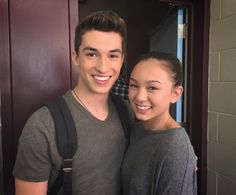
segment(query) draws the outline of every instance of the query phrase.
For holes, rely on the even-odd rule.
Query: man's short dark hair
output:
[[[76,28],[75,34],[74,47],[75,50],[78,55],[80,45],[82,41],[82,37],[85,33],[89,31],[94,30],[105,32],[115,32],[119,34],[121,36],[122,40],[122,53],[124,54],[126,51],[126,41],[127,37],[126,26],[125,21],[120,17],[113,11],[109,10],[102,10],[104,11],[99,11],[92,13],[81,20],[81,21]]]

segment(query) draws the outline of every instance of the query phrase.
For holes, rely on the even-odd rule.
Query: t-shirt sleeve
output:
[[[42,108],[37,111],[30,117],[25,126],[20,137],[19,142],[17,155],[16,160],[13,171],[13,175],[17,178],[25,181],[29,181],[36,182],[45,181],[49,179],[51,167],[50,151],[50,142],[48,128],[49,124],[48,124],[49,113],[46,108]]]
[[[174,195],[178,194],[183,195],[195,195],[196,193],[196,170],[197,172],[196,165],[196,158],[194,154],[189,153],[185,150],[186,153],[181,152],[171,153],[171,155],[166,156],[165,160],[164,160],[161,168],[161,172],[159,176],[158,182],[156,188],[156,195]]]

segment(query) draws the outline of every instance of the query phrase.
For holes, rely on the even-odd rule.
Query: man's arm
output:
[[[25,181],[15,178],[15,195],[46,195],[47,193],[47,191],[48,181],[40,182],[31,182]]]
[[[35,112],[28,120],[20,136],[18,148],[17,155],[13,171],[13,175],[15,178],[15,195],[47,195],[48,181],[52,167],[50,149],[50,141],[49,137],[50,131],[49,127],[53,125],[53,121],[49,117],[49,113],[46,108],[42,108]]]

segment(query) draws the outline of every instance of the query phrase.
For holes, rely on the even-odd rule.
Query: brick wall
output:
[[[236,195],[236,0],[211,0],[211,15],[210,48],[209,81],[209,101],[208,124],[208,195]]]

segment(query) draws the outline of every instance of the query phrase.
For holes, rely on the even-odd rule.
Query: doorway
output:
[[[0,0],[0,71],[1,107],[3,146],[3,163],[5,195],[9,195],[13,194],[13,184],[12,171],[18,139],[23,125],[30,114],[34,110],[46,100],[55,96],[61,94],[73,85],[73,72],[71,67],[70,57],[74,28],[78,21],[78,0],[72,0],[65,1],[59,0],[55,0],[44,2],[33,0],[29,0],[25,3],[6,0],[7,1]],[[188,94],[186,98],[187,105],[186,110],[186,116],[187,128],[199,159],[199,194],[206,195],[206,154],[207,98],[208,91],[207,87],[208,59],[208,48],[210,0],[201,0],[197,1],[189,0],[162,0],[158,1],[154,0],[143,1],[139,0],[134,2],[123,0],[118,1],[104,0],[99,0],[99,3],[94,4],[95,1],[82,1],[79,5],[79,18],[81,18],[89,12],[99,9],[113,9],[127,21],[128,31],[128,51],[126,62],[128,66],[127,74],[129,74],[137,58],[143,53],[149,51],[150,47],[150,42],[149,37],[151,32],[165,16],[170,7],[174,5],[186,6],[190,12],[188,18],[191,26],[188,30],[188,50],[187,88]],[[66,82],[62,85],[55,80],[48,80],[44,86],[40,81],[48,67],[51,72],[47,72],[47,78],[52,78],[59,79],[60,75],[55,77],[53,67],[61,74],[67,74]],[[31,67],[31,71],[28,75],[29,81],[24,80],[26,67]],[[50,43],[44,37],[45,34],[54,34],[53,38]],[[38,73],[33,67],[35,66],[41,69]],[[42,30],[49,30],[49,33],[40,33]],[[47,22],[51,23],[48,28],[44,28]],[[40,28],[35,28],[34,24],[41,26]],[[20,89],[27,90],[24,94]],[[36,71],[38,77],[33,77]],[[50,54],[47,52],[50,46]],[[37,63],[43,65],[38,67]],[[34,40],[34,36],[39,37]],[[42,17],[46,17],[45,21]]]
[[[186,31],[187,26],[186,21],[187,14],[187,9],[182,7],[177,7],[171,6],[167,11],[166,15],[160,23],[154,29],[150,34],[150,51],[161,51],[171,53],[177,56],[180,61],[182,65],[183,77],[183,84],[184,90],[185,88],[186,84],[187,72],[185,71],[187,68],[187,50],[188,52],[187,43],[187,29]],[[185,89],[184,93],[180,99],[178,100],[176,104],[171,105],[170,110],[172,117],[179,123],[186,128],[186,105],[185,101],[188,93]]]
[[[170,10],[172,9],[179,10],[176,17],[183,22],[182,28],[188,36],[180,39],[175,37],[174,43],[176,44],[174,48],[176,48],[178,43],[183,46],[177,51],[183,51],[180,53],[175,51],[184,65],[183,69],[185,77],[184,86],[185,92],[181,101],[173,108],[173,112],[179,122],[182,122],[186,129],[189,135],[198,158],[198,194],[206,195],[207,177],[207,123],[208,89],[208,66],[209,42],[210,0],[201,0],[197,1],[191,0],[164,0],[154,1],[156,0],[143,1],[139,0],[134,3],[130,1],[120,0],[119,2],[115,1],[103,0],[97,5],[92,1],[88,0],[84,3],[81,3],[79,7],[79,18],[81,18],[93,11],[103,9],[111,9],[115,11],[126,20],[128,28],[128,40],[127,57],[126,61],[127,65],[127,74],[129,75],[134,65],[135,61],[140,55],[149,51],[153,46],[149,39],[153,36],[152,32],[164,21],[167,22],[169,17],[173,17]],[[186,27],[183,23],[187,23]],[[162,49],[165,48],[162,44]]]

